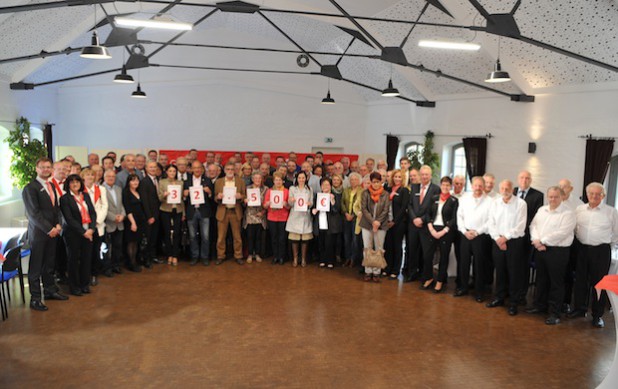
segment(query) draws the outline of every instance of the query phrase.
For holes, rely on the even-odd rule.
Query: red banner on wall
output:
[[[190,150],[159,150],[159,154],[163,154],[168,156],[171,163],[179,157],[188,155]],[[324,161],[330,160],[330,161],[335,162],[340,161],[341,157],[346,157],[350,158],[350,161],[354,161],[358,160],[358,155],[354,154],[324,154]],[[276,157],[281,156],[287,161],[289,153],[285,152],[253,152],[253,154],[261,159],[262,154],[267,153],[271,154],[271,165],[275,166]],[[213,150],[212,152],[216,154],[221,154],[223,164],[237,152],[231,151],[217,151]],[[307,155],[316,155],[311,153],[296,153],[298,164],[302,163]],[[202,150],[198,150],[198,160],[205,163],[207,151]],[[241,152],[244,164],[245,161],[245,153]]]

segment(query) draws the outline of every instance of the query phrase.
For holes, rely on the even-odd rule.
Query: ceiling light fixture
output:
[[[126,65],[123,64],[122,68],[121,73],[117,74],[114,79],[113,81],[116,83],[134,83],[134,80],[132,76],[127,73]]]
[[[487,79],[485,79],[485,82],[490,83],[499,83],[511,81],[510,75],[507,71],[503,71],[501,65],[499,57],[500,53],[500,39],[499,37],[498,56],[495,66],[494,64],[494,70],[489,74]]]
[[[327,95],[323,100],[322,98],[321,104],[332,105],[336,104],[335,103],[335,100],[331,97],[330,90],[330,77],[328,80],[328,90]]]
[[[138,69],[138,82],[137,89],[133,92],[132,93],[131,97],[136,98],[140,98],[142,99],[147,98],[146,93],[142,91],[141,87],[140,78],[140,74]]]
[[[132,93],[132,97],[135,98],[147,98],[147,97],[146,93],[141,90],[141,85],[138,81],[137,89],[133,92]]]
[[[115,17],[114,20],[115,24],[121,27],[139,28],[140,27],[162,29],[175,30],[188,31],[193,29],[193,25],[189,23],[179,22],[171,20],[159,18],[160,19],[137,19],[122,17]]]
[[[433,48],[444,49],[461,50],[468,51],[478,51],[481,47],[479,44],[467,42],[454,42],[450,41],[430,40],[420,40],[418,44],[419,47]]]
[[[94,7],[94,17],[95,21],[93,34],[91,40],[91,45],[83,48],[81,52],[80,57],[90,59],[107,59],[112,58],[108,51],[106,47],[100,45],[96,29],[97,20],[96,17],[96,4]]]
[[[385,97],[396,97],[400,95],[398,89],[393,87],[392,78],[392,64],[391,66],[391,72],[388,87],[382,91],[382,96]]]

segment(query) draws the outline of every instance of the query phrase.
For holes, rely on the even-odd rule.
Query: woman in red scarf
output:
[[[386,233],[388,216],[390,207],[389,193],[383,189],[381,173],[373,172],[369,177],[371,182],[370,187],[361,194],[361,217],[360,224],[364,246],[364,259],[370,254],[369,250],[373,250],[384,256],[384,251],[383,246]],[[371,281],[380,282],[380,275],[383,268],[375,267],[365,266],[365,281]]]
[[[444,284],[447,279],[447,271],[452,243],[457,232],[457,218],[458,200],[450,194],[452,183],[451,177],[445,176],[440,180],[441,194],[433,197],[429,215],[428,229],[431,236],[431,242],[430,249],[424,255],[424,263],[421,289],[428,289],[434,284],[433,267],[433,260],[435,251],[439,246],[440,252],[439,268],[434,289],[434,293],[440,293],[445,289]]]
[[[84,194],[85,187],[82,178],[76,174],[70,174],[64,184],[65,193],[60,200],[60,206],[64,218],[63,237],[67,250],[67,262],[70,293],[76,296],[81,296],[85,293],[91,293],[89,288],[91,273],[91,259],[94,235],[96,227],[96,212],[89,196]]]

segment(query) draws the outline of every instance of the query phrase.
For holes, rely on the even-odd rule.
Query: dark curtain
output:
[[[592,182],[596,182],[603,183],[609,167],[609,164],[613,150],[614,144],[614,140],[591,139],[587,139],[586,146],[585,168],[584,177],[584,183],[582,200],[585,204],[588,202],[585,187]]]
[[[465,153],[467,173],[470,179],[476,176],[480,176],[485,175],[487,151],[487,138],[463,138],[463,144]]]
[[[43,142],[46,147],[47,151],[47,154],[48,158],[52,159],[53,157],[52,153],[53,147],[53,145],[52,124],[46,124],[43,129]]]
[[[386,144],[387,165],[389,170],[395,169],[396,163],[396,157],[398,153],[399,145],[400,141],[398,137],[390,135],[387,135]]]

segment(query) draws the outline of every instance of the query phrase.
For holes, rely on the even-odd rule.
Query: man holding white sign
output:
[[[183,196],[186,202],[186,215],[190,241],[191,265],[195,265],[200,260],[204,266],[209,265],[209,235],[209,225],[212,214],[211,200],[214,190],[212,181],[204,175],[204,167],[200,161],[195,160],[192,164],[192,172],[184,183],[183,192]]]
[[[216,214],[218,235],[217,238],[217,257],[216,264],[219,265],[225,260],[226,248],[226,239],[229,225],[233,233],[234,257],[236,261],[239,265],[245,264],[242,258],[241,222],[243,214],[242,204],[245,198],[246,190],[244,181],[235,175],[234,164],[228,162],[224,167],[225,178],[217,180],[215,187],[215,198],[218,204]]]

